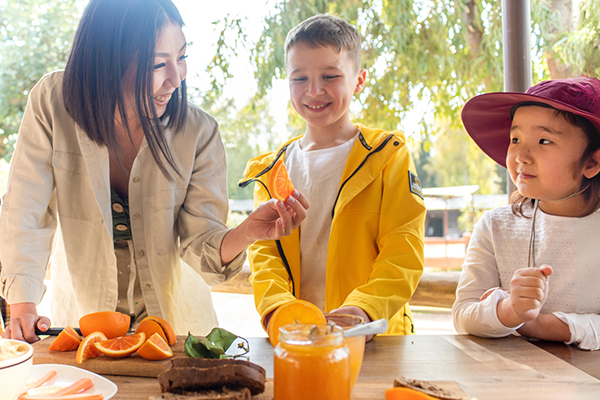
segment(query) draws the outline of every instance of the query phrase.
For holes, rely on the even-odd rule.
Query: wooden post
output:
[[[531,21],[530,0],[502,0],[503,47],[504,83],[504,90],[507,92],[524,92],[532,85],[532,67],[530,53],[530,39]],[[510,178],[507,170],[507,191],[509,198],[511,193],[516,189]]]

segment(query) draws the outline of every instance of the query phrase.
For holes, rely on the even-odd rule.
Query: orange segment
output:
[[[294,300],[279,307],[273,314],[269,322],[268,333],[271,344],[275,347],[279,341],[279,329],[283,326],[297,322],[307,324],[318,324],[327,322],[325,317],[319,308],[313,304],[303,300]]]
[[[146,359],[151,360],[160,360],[168,358],[173,356],[173,352],[171,348],[163,338],[158,333],[154,333],[137,351],[138,355]]]
[[[48,348],[49,350],[60,351],[69,351],[77,349],[81,341],[80,336],[76,333],[72,327],[68,326],[68,327],[64,329],[60,333],[50,345]]]
[[[433,397],[419,391],[404,387],[394,387],[396,388],[387,389],[385,393],[385,399],[388,400],[438,400]]]
[[[85,336],[97,331],[104,333],[108,339],[110,339],[126,335],[130,326],[130,316],[114,311],[104,311],[87,314],[79,319],[79,326],[82,333]]]
[[[141,332],[136,334],[114,338],[94,343],[94,346],[102,353],[110,357],[118,358],[125,357],[133,353],[141,347],[146,338],[145,333]]]
[[[171,325],[165,320],[159,317],[153,316],[148,316],[142,320],[142,321],[138,326],[135,331],[135,333],[144,332],[149,339],[154,333],[158,333],[169,345],[173,345],[176,343],[177,339],[176,335]]]
[[[269,181],[269,189],[273,197],[279,200],[283,201],[292,195],[293,191],[295,190],[284,163],[280,158],[275,164],[272,169]]]
[[[85,361],[91,358],[95,358],[101,354],[98,349],[93,344],[108,339],[102,332],[94,332],[84,338],[80,344],[77,350],[76,357],[76,363],[81,364]]]

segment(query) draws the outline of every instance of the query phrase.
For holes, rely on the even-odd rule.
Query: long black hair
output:
[[[64,74],[63,91],[65,107],[70,115],[83,129],[91,140],[99,145],[106,146],[118,156],[120,152],[115,126],[115,112],[118,111],[126,132],[131,138],[124,98],[122,80],[128,68],[135,62],[137,66],[135,81],[135,103],[145,137],[154,159],[162,173],[170,180],[171,176],[167,169],[168,164],[177,175],[180,175],[165,137],[165,128],[173,128],[176,134],[184,128],[187,115],[187,99],[185,79],[173,93],[163,116],[159,118],[153,100],[153,80],[156,39],[168,22],[184,26],[180,13],[170,0],[91,0],[84,12],[78,28]],[[165,126],[160,121],[165,118],[169,118]]]

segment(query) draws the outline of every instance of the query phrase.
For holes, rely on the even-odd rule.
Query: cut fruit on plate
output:
[[[137,354],[146,359],[151,360],[160,360],[168,358],[173,356],[173,352],[171,348],[167,343],[158,333],[154,333],[137,351]]]
[[[48,348],[49,350],[58,351],[71,351],[77,349],[81,341],[81,338],[71,326],[67,326],[53,341]]]
[[[81,364],[85,361],[91,358],[95,358],[101,354],[99,350],[94,346],[94,343],[103,341],[108,339],[102,332],[94,332],[85,337],[85,338],[80,344],[77,350],[76,357],[76,363]]]
[[[135,331],[135,333],[144,332],[149,339],[154,333],[158,333],[168,344],[172,346],[176,343],[177,339],[176,335],[171,325],[165,320],[159,317],[153,316],[149,316],[144,318],[138,326]]]
[[[110,339],[126,335],[130,326],[130,316],[114,311],[103,311],[87,314],[80,318],[79,325],[82,335],[87,336],[92,333],[98,331],[104,333],[108,339]]]
[[[90,378],[94,386],[86,391],[82,394],[91,395],[101,395],[106,399],[112,398],[117,392],[118,388],[113,382],[101,376],[78,367],[60,364],[38,364],[31,367],[30,377],[30,381],[36,381],[51,371],[56,371],[56,375],[53,380],[40,388],[34,390],[32,394],[40,396],[45,393],[42,391],[37,391],[49,385],[53,387],[53,392],[56,393],[57,391],[69,386],[83,378]],[[47,391],[48,396],[53,394]],[[62,399],[67,398],[63,396]]]
[[[273,197],[279,200],[284,201],[290,196],[291,196],[295,189],[289,176],[283,160],[279,159],[275,164],[272,169],[269,181],[269,189]]]
[[[268,333],[271,344],[275,347],[279,341],[279,329],[283,326],[295,323],[296,322],[304,324],[323,324],[327,323],[325,316],[318,307],[313,304],[303,300],[293,300],[279,307],[273,314],[269,322]]]
[[[145,341],[146,337],[144,333],[142,332],[136,334],[114,338],[99,342],[94,343],[94,346],[102,353],[110,357],[118,358],[125,357],[132,354],[140,348]]]

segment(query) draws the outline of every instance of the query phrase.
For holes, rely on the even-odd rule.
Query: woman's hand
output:
[[[309,204],[308,200],[298,191],[294,191],[293,195],[289,197],[284,202],[273,199],[260,205],[237,227],[229,232],[225,237],[221,246],[221,257],[223,265],[228,264],[247,246],[258,240],[278,240],[285,236],[289,235],[293,230],[297,228],[306,217]]]
[[[47,317],[42,316],[38,316],[36,307],[34,303],[16,303],[10,305],[11,316],[9,324],[6,329],[2,334],[2,338],[20,340],[32,343],[39,340],[35,333],[35,326],[37,325],[38,329],[45,332],[50,327],[51,323]]]

